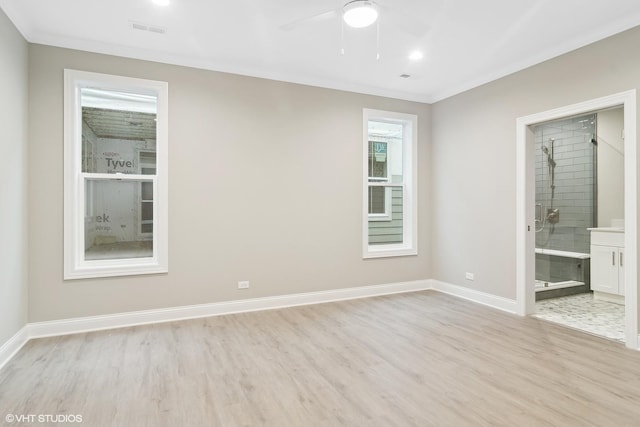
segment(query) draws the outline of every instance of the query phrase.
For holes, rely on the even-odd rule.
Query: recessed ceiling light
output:
[[[421,51],[416,51],[418,50],[411,52],[410,56],[409,54],[409,59],[413,61],[417,61],[423,59],[424,55]]]
[[[377,9],[372,2],[365,0],[355,0],[346,4],[343,9],[343,19],[347,25],[353,28],[363,28],[371,25],[378,19],[378,13]]]
[[[170,4],[170,0],[152,0],[153,3],[157,5],[164,6],[168,6]]]

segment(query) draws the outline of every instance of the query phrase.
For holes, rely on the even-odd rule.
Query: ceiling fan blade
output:
[[[306,25],[323,21],[335,18],[339,15],[339,9],[333,9],[328,11],[323,12],[295,20],[280,26],[279,28],[284,31],[290,31],[300,27]]]
[[[382,0],[376,0],[375,3],[380,9],[381,22],[382,21],[392,25],[398,29],[416,37],[422,37],[427,33],[430,28],[426,21],[420,19],[413,14],[404,11],[399,7],[395,5],[391,6],[388,1]]]

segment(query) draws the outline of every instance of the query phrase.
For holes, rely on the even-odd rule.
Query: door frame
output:
[[[535,226],[534,222],[535,186],[535,152],[534,147],[535,137],[532,129],[534,125],[558,119],[570,117],[618,106],[624,106],[624,159],[625,177],[624,181],[625,245],[625,253],[629,254],[626,259],[624,285],[625,289],[625,341],[627,347],[639,350],[638,322],[637,249],[637,198],[638,157],[636,143],[636,89],[623,92],[522,117],[516,119],[516,201],[517,205],[516,236],[516,299],[517,313],[524,316],[535,313]]]

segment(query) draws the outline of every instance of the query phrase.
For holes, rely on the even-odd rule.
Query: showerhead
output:
[[[554,159],[553,160],[553,155],[552,153],[547,146],[544,145],[541,147],[543,152],[546,157],[550,168],[555,167],[556,163]]]

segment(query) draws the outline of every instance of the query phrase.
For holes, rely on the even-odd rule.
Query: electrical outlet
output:
[[[250,285],[249,281],[239,281],[238,284],[238,289],[247,289],[251,286]]]
[[[465,278],[468,280],[473,281],[474,279],[474,273],[467,272],[465,275]]]

